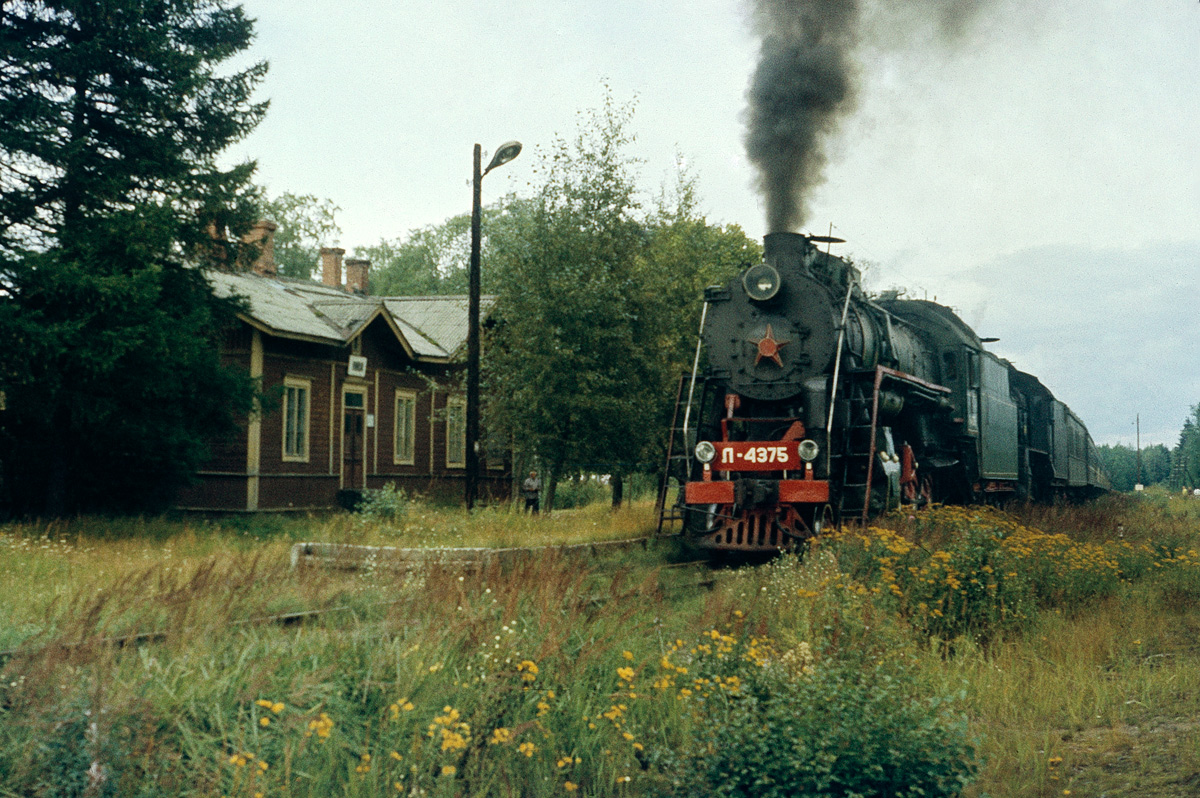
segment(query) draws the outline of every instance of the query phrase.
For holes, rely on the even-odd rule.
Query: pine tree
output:
[[[250,97],[266,70],[265,63],[221,73],[222,64],[249,46],[254,28],[241,9],[222,0],[4,0],[0,16],[0,238],[0,384],[8,408],[0,412],[0,459],[6,503],[17,512],[55,515],[97,508],[139,509],[164,502],[203,460],[210,433],[235,429],[234,414],[247,408],[253,391],[248,379],[221,366],[215,341],[236,307],[215,299],[196,262],[197,253],[232,258],[212,246],[212,230],[240,232],[254,220],[253,163],[221,169],[218,154],[251,131],[267,108]]]

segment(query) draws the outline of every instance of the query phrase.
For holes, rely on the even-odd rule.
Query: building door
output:
[[[346,388],[343,395],[342,488],[352,490],[361,490],[365,488],[365,390],[360,388]]]

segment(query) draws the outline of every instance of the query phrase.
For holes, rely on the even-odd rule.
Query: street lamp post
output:
[[[480,326],[481,194],[482,178],[493,169],[514,159],[521,152],[521,142],[509,141],[498,148],[486,169],[481,170],[481,146],[475,143],[473,155],[473,195],[471,229],[471,249],[468,273],[469,284],[468,295],[467,373],[466,444],[464,495],[466,509],[473,509],[476,500],[479,464],[479,442]]]

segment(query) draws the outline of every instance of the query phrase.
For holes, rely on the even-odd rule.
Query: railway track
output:
[[[459,569],[471,573],[490,565],[517,561],[526,557],[549,554],[587,559],[638,548],[647,549],[656,538],[631,539],[559,546],[513,547],[498,549],[471,548],[419,549],[307,542],[294,544],[290,552],[291,568],[300,570],[320,567],[340,570],[383,569],[410,571],[430,567]],[[55,647],[71,650],[89,646],[122,648],[161,642],[172,633],[166,630],[150,631],[85,639],[66,643],[58,641],[35,647],[19,647],[0,651],[0,665],[21,654],[30,655]],[[315,609],[265,615],[231,621],[230,627],[287,626],[301,625],[333,616],[395,605],[404,600],[394,600],[354,606],[338,605]],[[688,590],[709,589],[717,584],[720,572],[711,569],[707,558],[688,561],[647,565],[645,569],[678,573],[695,570],[695,578],[674,579],[668,583],[660,583],[660,589],[669,594]],[[580,600],[581,604],[601,605],[612,597],[598,594]]]
[[[653,542],[669,540],[677,536],[659,536],[554,546],[490,548],[484,547],[456,548],[409,548],[314,542],[295,543],[290,550],[290,561],[293,568],[320,566],[351,570],[380,567],[402,569],[431,564],[470,567],[479,567],[532,556],[552,553],[564,557],[594,558],[603,555],[640,548],[647,551]]]

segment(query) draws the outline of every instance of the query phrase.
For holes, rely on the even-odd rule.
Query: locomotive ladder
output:
[[[689,468],[688,434],[683,425],[688,415],[687,411],[689,388],[693,378],[691,374],[685,373],[680,376],[668,441],[666,458],[656,504],[658,515],[656,535],[662,535],[665,526],[671,526],[684,520],[686,511],[680,501],[669,502],[670,480],[673,473],[677,478],[681,492],[686,481]]]
[[[665,523],[683,522],[687,509],[683,500],[686,481],[690,470],[691,442],[688,436],[688,429],[697,380],[704,332],[709,302],[705,301],[702,309],[696,346],[691,372],[680,375],[667,449],[667,457],[663,472],[657,505],[659,519],[655,535],[661,535]],[[668,511],[666,505],[672,470],[676,470],[679,483],[679,496]],[[683,407],[683,416],[680,420],[680,408]],[[677,439],[680,451],[676,452]],[[685,397],[685,383],[687,388]]]
[[[848,417],[843,433],[844,437],[841,458],[841,488],[836,509],[839,520],[848,519],[847,510],[859,515],[869,498],[869,483],[872,459],[874,452],[875,420],[873,411],[874,395],[862,391],[866,381],[854,380],[854,384],[847,387],[846,394]],[[848,500],[855,502],[848,506]]]

